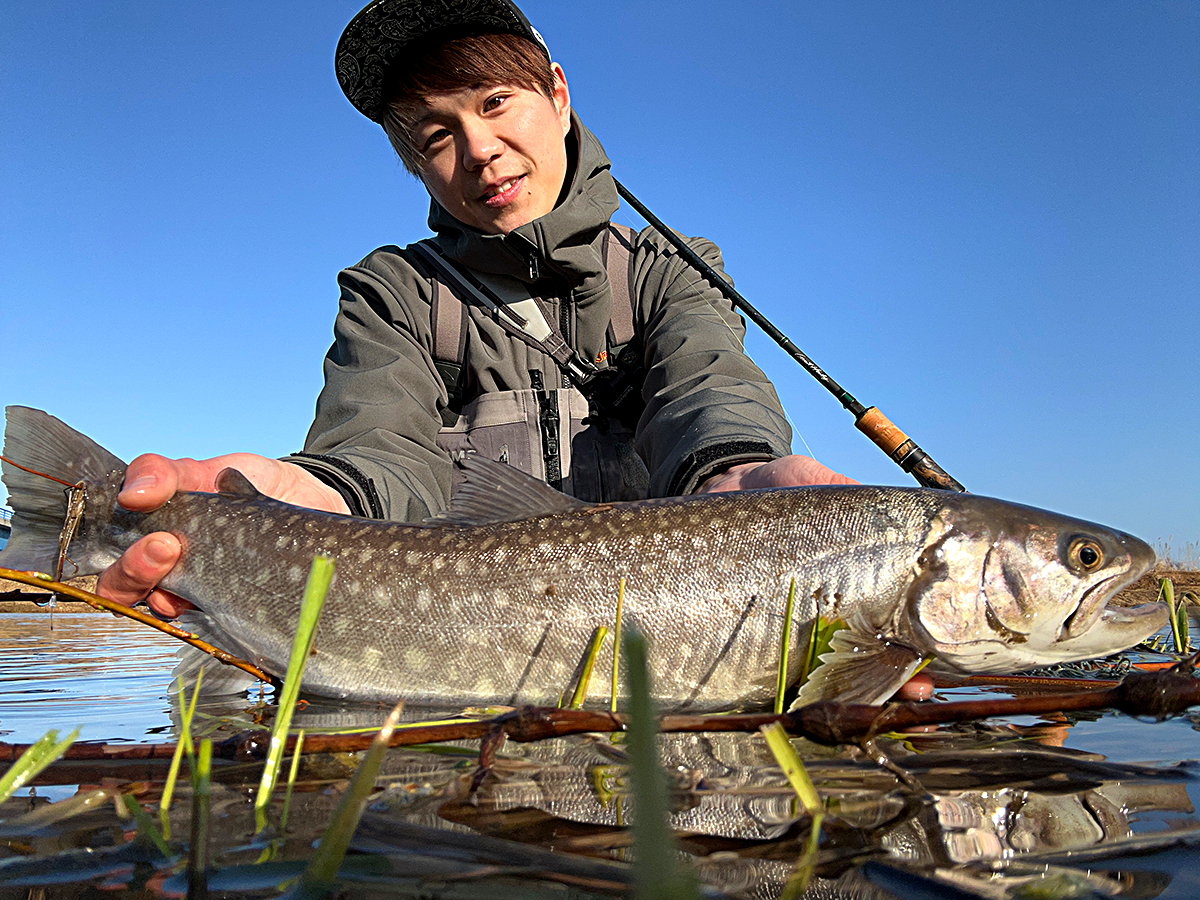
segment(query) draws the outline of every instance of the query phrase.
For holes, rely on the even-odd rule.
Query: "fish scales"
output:
[[[189,535],[184,563],[162,585],[189,598],[216,597],[233,589],[234,603],[209,606],[208,614],[240,651],[274,671],[285,665],[308,564],[320,552],[339,561],[306,677],[310,690],[360,699],[410,698],[420,701],[458,696],[475,703],[509,700],[537,645],[543,642],[518,699],[552,704],[566,685],[595,627],[614,623],[618,580],[626,579],[624,615],[650,639],[653,666],[682,685],[694,685],[712,668],[704,693],[706,703],[763,703],[773,691],[779,640],[790,579],[797,578],[796,633],[800,637],[820,598],[828,616],[844,616],[843,601],[901,582],[915,542],[852,542],[856,534],[923,534],[935,508],[926,495],[898,489],[857,488],[800,517],[790,510],[793,498],[773,492],[724,497],[701,503],[703,517],[693,514],[694,498],[642,503],[635,515],[620,507],[477,527],[363,526],[360,520],[307,512],[266,500],[186,493],[143,519],[140,532],[160,530]],[[256,544],[264,518],[279,521],[277,540]],[[718,660],[730,631],[740,626],[738,637]],[[612,666],[610,648],[600,658],[600,671]],[[681,688],[662,683],[663,700]],[[247,636],[247,610],[253,611],[252,637]],[[843,548],[835,558],[825,549],[833,543]]]
[[[795,620],[789,682],[798,679],[808,627],[817,616],[846,622],[801,700],[833,697],[878,703],[927,661],[955,671],[1006,671],[1111,652],[1142,640],[1166,621],[1161,609],[1109,610],[1106,599],[1153,564],[1153,551],[1135,538],[1097,525],[992,499],[915,488],[826,486],[593,505],[576,502],[495,462],[468,459],[463,496],[447,522],[410,526],[304,510],[264,497],[235,472],[222,473],[220,494],[181,493],[152,514],[134,514],[115,505],[125,465],[44,412],[9,407],[4,455],[88,484],[84,521],[70,555],[84,571],[101,571],[142,534],[167,530],[180,536],[185,556],[163,585],[201,608],[190,616],[215,642],[278,675],[285,671],[308,565],[317,553],[335,557],[336,572],[303,681],[306,691],[339,698],[383,701],[554,704],[569,684],[595,628],[613,625],[619,581],[625,580],[623,621],[648,637],[655,697],[665,707],[704,709],[761,705],[773,697],[786,598],[795,580]],[[0,561],[41,568],[56,549],[62,491],[6,464],[3,474],[15,509],[13,539]],[[496,521],[472,510],[471,489],[519,495],[509,520]],[[600,673],[611,670],[611,639],[597,661]]]

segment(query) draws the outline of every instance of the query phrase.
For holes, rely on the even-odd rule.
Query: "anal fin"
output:
[[[825,700],[876,705],[885,702],[923,665],[924,658],[910,647],[845,628],[835,633],[831,640],[831,651],[820,656],[822,664],[814,670],[790,709]]]

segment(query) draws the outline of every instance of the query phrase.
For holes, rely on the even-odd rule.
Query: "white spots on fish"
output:
[[[410,550],[405,553],[405,564],[412,567],[418,566],[421,560],[421,555],[415,551]]]
[[[430,562],[430,568],[432,572],[437,573],[447,566],[447,560],[445,556],[440,556],[440,555],[433,558]]]
[[[212,562],[219,566],[224,564],[226,554],[224,546],[218,542],[213,549]]]
[[[347,582],[344,587],[347,594],[352,597],[358,597],[362,592],[362,585],[361,581],[355,579]]]
[[[264,535],[275,529],[275,522],[269,518],[265,518],[260,522],[259,529],[259,534]]]
[[[305,577],[305,571],[298,565],[290,565],[287,570],[287,578],[293,582],[297,582]]]
[[[362,550],[359,554],[359,563],[364,565],[369,563],[377,551],[373,548],[368,547]]]
[[[254,617],[256,622],[260,624],[266,624],[268,617],[268,612],[263,606],[257,606],[254,611]]]
[[[289,547],[292,543],[292,539],[286,535],[281,535],[276,538],[275,545],[277,550],[281,551]]]
[[[325,626],[327,628],[331,626],[335,637],[342,638],[346,633],[349,627],[350,623],[346,617],[335,617],[330,623]]]
[[[366,667],[371,668],[378,668],[384,655],[378,648],[369,646],[362,649],[360,657],[360,663]]]
[[[423,672],[429,660],[429,658],[425,651],[417,647],[411,647],[404,652],[403,656],[404,668],[412,672]]]

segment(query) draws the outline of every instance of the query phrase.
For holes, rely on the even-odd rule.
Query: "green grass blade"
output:
[[[682,867],[676,855],[674,838],[669,826],[668,815],[669,811],[666,777],[658,758],[656,745],[657,723],[650,692],[646,639],[632,627],[624,640],[629,706],[628,750],[632,796],[636,798],[636,809],[632,828],[634,839],[636,896],[642,900],[692,900],[699,896],[691,870]]]
[[[809,776],[803,763],[782,726],[778,721],[760,728],[770,750],[783,771],[796,794],[804,811],[811,816],[815,816],[823,811],[823,805],[819,795]]]
[[[173,855],[164,837],[159,831],[150,815],[143,808],[132,794],[122,794],[122,800],[126,808],[136,822],[138,833],[141,837],[153,844],[165,858],[169,858]]]
[[[402,704],[398,704],[391,712],[376,736],[351,780],[320,841],[315,853],[302,874],[296,887],[284,896],[306,900],[314,900],[322,896],[335,886],[335,880],[357,825],[372,791],[392,734],[402,710]]]
[[[816,865],[819,842],[824,813],[819,812],[812,816],[810,828],[803,851],[779,896],[779,900],[800,900],[806,892]]]
[[[581,709],[587,695],[596,660],[608,634],[608,628],[604,626],[598,626],[594,631],[586,653],[583,669],[569,705],[571,709]]]
[[[787,686],[787,672],[789,664],[790,648],[792,634],[795,590],[795,579],[791,578],[785,610],[784,621],[780,641],[774,712],[779,715],[783,710],[784,696]]]
[[[1159,600],[1168,606],[1172,640],[1174,645],[1175,652],[1180,654],[1188,652],[1189,643],[1188,624],[1186,608],[1186,603],[1179,602],[1175,594],[1173,580],[1168,577],[1161,577],[1160,581]]]
[[[263,812],[269,802],[277,782],[289,730],[300,688],[303,670],[312,648],[316,627],[334,572],[334,560],[328,556],[316,556],[313,561],[305,588],[298,622],[267,755],[255,805],[259,820],[258,830],[262,829],[265,820]]]
[[[619,667],[619,659],[622,642],[622,622],[625,579],[621,578],[618,585],[618,595],[613,634],[614,641],[610,693],[610,710],[615,712],[617,707],[617,698]]]
[[[212,741],[206,738],[199,745],[193,777],[193,793],[189,855],[187,867],[188,900],[207,897],[207,874],[209,850],[211,764],[212,754]]]
[[[286,832],[290,804],[296,779],[304,741],[305,732],[302,728],[297,736],[290,767],[279,828],[281,835]]]
[[[185,691],[181,678],[178,686],[181,720],[181,733],[169,767],[159,806],[159,817],[164,838],[170,840],[169,808],[172,801],[183,754],[187,752],[191,769],[195,772],[195,762],[194,741],[190,735],[204,669],[200,669],[197,674],[190,704],[185,702]]]
[[[77,727],[67,737],[60,741],[57,730],[51,729],[23,753],[0,778],[0,803],[4,802],[39,773],[61,756],[79,735],[81,729]]]

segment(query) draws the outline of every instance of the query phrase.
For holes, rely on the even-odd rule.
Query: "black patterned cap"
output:
[[[373,121],[382,122],[385,109],[384,90],[389,69],[412,43],[442,32],[448,36],[462,34],[513,34],[533,40],[550,60],[550,54],[543,39],[517,7],[509,0],[374,0],[356,15],[343,32],[335,53],[335,72],[341,88],[355,108]]]

